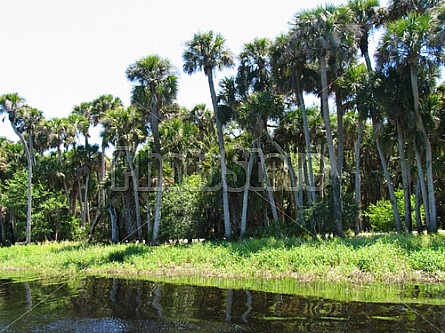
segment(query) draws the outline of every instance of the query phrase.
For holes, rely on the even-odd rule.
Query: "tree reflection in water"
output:
[[[439,328],[445,327],[445,302],[443,298],[443,291],[437,294],[439,301],[434,305],[415,303],[410,304],[350,302],[343,302],[313,297],[267,293],[242,289],[221,289],[213,287],[197,287],[136,280],[122,280],[89,277],[76,282],[68,281],[62,285],[46,284],[41,281],[31,281],[23,283],[16,283],[11,280],[0,280],[0,332],[195,332],[373,332],[440,332]],[[22,315],[24,316],[10,327],[7,326]]]

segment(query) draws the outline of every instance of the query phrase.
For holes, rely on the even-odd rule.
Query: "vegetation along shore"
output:
[[[191,244],[171,245],[149,247],[142,244],[94,245],[83,243],[51,243],[3,248],[0,252],[0,275],[6,276],[17,273],[31,273],[43,277],[72,277],[82,275],[103,275],[133,278],[169,278],[192,277],[241,278],[291,278],[298,282],[316,282],[369,283],[375,282],[400,283],[445,282],[445,238],[444,234],[403,236],[392,234],[356,238],[336,238],[325,240],[314,239],[308,240],[300,238],[278,239],[272,238],[252,239],[236,242],[195,242]]]

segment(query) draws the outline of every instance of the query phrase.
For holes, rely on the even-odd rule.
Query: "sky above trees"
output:
[[[236,56],[244,43],[252,41],[256,37],[274,38],[282,32],[288,31],[289,23],[298,11],[314,7],[326,1],[322,0],[303,2],[292,0],[237,0],[215,1],[193,0],[186,1],[174,0],[155,1],[151,0],[97,0],[93,1],[83,0],[70,1],[66,0],[0,0],[0,39],[2,43],[0,55],[0,93],[18,92],[31,105],[43,111],[46,118],[67,116],[76,104],[92,100],[103,93],[119,96],[128,107],[132,84],[126,80],[125,71],[128,65],[149,54],[156,53],[171,60],[180,75],[178,100],[179,104],[190,108],[201,102],[211,105],[207,82],[203,74],[190,76],[183,73],[181,56],[187,41],[198,31],[214,30],[221,33],[226,38],[228,46]],[[0,124],[1,134],[15,140],[15,135],[7,122]],[[215,83],[230,72],[218,73]],[[340,0],[331,0],[330,3],[339,4],[347,2]]]

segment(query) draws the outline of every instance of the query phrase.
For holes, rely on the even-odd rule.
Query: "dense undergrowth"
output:
[[[140,244],[100,245],[81,243],[51,243],[24,246],[18,245],[0,249],[0,274],[6,274],[13,271],[32,271],[44,276],[55,276],[85,274],[100,274],[119,275],[129,277],[168,277],[191,276],[243,278],[277,278],[288,277],[307,282],[318,281],[361,282],[434,282],[445,281],[445,236],[440,234],[434,235],[402,235],[388,234],[368,237],[320,240],[316,239],[308,240],[300,238],[278,239],[273,238],[251,239],[238,242],[198,242],[191,244],[150,247]]]

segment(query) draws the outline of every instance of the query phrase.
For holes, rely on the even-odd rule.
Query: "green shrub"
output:
[[[162,202],[160,240],[165,241],[172,239],[176,240],[183,239],[189,239],[198,237],[200,233],[200,228],[202,219],[199,207],[199,201],[201,193],[200,188],[200,176],[187,176],[182,183],[175,184],[167,189],[163,194]]]

